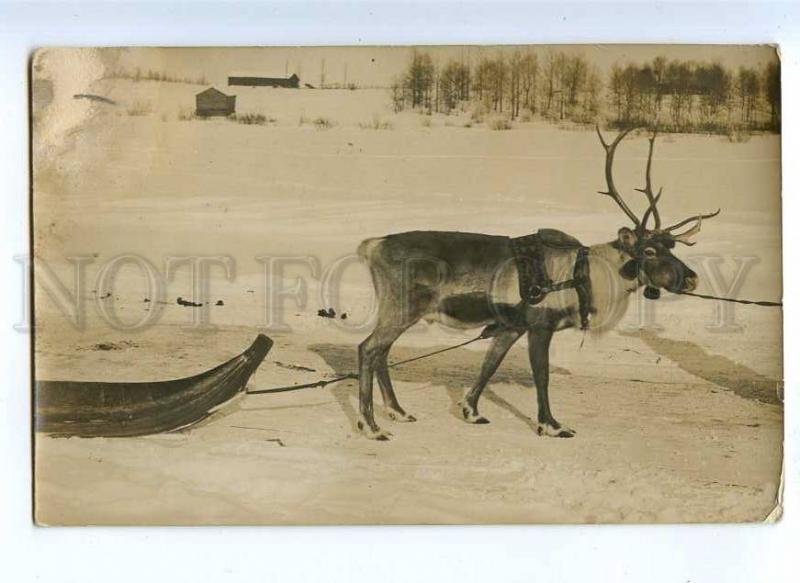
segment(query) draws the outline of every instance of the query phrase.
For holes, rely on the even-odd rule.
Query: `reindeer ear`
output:
[[[624,227],[618,230],[618,240],[623,249],[627,251],[632,251],[635,246],[637,242],[638,238],[634,231],[626,227]]]

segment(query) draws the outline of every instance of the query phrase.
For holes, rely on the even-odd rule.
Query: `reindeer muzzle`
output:
[[[644,297],[650,300],[656,300],[660,299],[661,295],[661,291],[658,287],[646,286],[644,290]]]

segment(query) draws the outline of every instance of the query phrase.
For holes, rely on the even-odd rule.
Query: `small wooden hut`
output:
[[[211,87],[201,92],[196,95],[196,115],[201,117],[214,116],[227,116],[235,113],[236,96],[225,94],[215,88]]]

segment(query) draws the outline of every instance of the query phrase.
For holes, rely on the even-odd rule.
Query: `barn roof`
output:
[[[284,74],[268,74],[257,72],[234,72],[228,74],[228,77],[242,77],[249,78],[272,79],[290,79],[297,76],[296,72],[288,75]]]
[[[228,95],[224,93],[213,87],[211,87],[197,94],[198,95],[213,95],[215,94],[223,96],[228,97]]]

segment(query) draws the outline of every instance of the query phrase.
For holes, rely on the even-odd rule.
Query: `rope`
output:
[[[743,304],[763,306],[766,307],[782,307],[782,302],[758,301],[737,299],[720,297],[689,292],[674,292],[680,295],[686,295],[706,299],[724,301]]]
[[[358,379],[358,373],[349,373],[331,379],[327,379],[305,384],[250,391],[245,392],[249,395],[267,394],[274,393],[289,392],[309,388],[320,388],[335,383],[350,379]],[[436,355],[459,348],[489,337],[485,335],[486,329],[479,336],[461,343],[390,364],[388,367],[392,368]]]
[[[405,364],[419,360],[468,345],[479,340],[489,337],[482,334],[472,339],[449,347],[448,347],[401,361],[390,364],[389,368]]]

